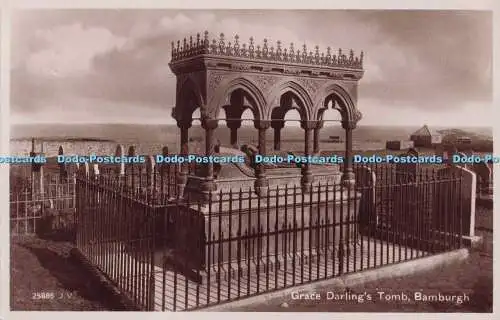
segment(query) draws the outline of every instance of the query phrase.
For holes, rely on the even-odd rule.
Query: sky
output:
[[[178,10],[80,10],[27,10],[15,12],[12,19],[11,64],[11,123],[175,123],[170,114],[175,100],[175,78],[168,66],[171,55],[171,42],[207,30],[215,37],[222,32],[229,38],[238,33],[241,44],[252,35],[258,44],[266,37],[272,44],[279,40],[285,43],[295,42],[296,49],[305,43],[310,47],[317,45],[325,52],[328,46],[365,52],[365,76],[359,81],[358,108],[364,115],[359,125],[405,125],[492,126],[492,13],[477,11],[358,11],[336,10],[305,11],[231,10],[218,11]],[[333,110],[324,115],[326,120],[339,119],[339,115]],[[287,114],[287,119],[295,119],[298,114]]]

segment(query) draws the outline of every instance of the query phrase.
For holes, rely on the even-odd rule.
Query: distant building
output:
[[[426,125],[424,125],[424,126],[415,132],[410,136],[410,140],[414,142],[414,146],[417,147],[425,147],[429,148],[442,143],[442,135],[437,132],[432,130]]]
[[[389,141],[386,141],[386,149],[391,150],[402,150],[409,149],[414,147],[414,143],[413,141],[403,140],[393,140]]]
[[[329,138],[330,142],[336,143],[340,143],[343,142],[340,136],[330,136]]]
[[[466,144],[470,144],[472,143],[472,139],[470,137],[466,136],[461,136],[456,139],[456,143],[459,144],[463,145]]]

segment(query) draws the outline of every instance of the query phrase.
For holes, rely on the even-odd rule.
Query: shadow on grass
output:
[[[93,276],[88,271],[71,259],[68,252],[55,252],[54,250],[30,244],[22,244],[22,246],[31,252],[38,260],[41,266],[49,272],[58,282],[61,288],[86,300],[99,304],[104,308],[108,310],[119,311],[125,310],[122,306],[118,305],[110,294],[95,281]]]
[[[40,239],[45,240],[47,240],[57,242],[68,242],[75,243],[76,239],[76,233],[74,229],[70,230],[60,230],[50,233],[41,233],[37,235]]]

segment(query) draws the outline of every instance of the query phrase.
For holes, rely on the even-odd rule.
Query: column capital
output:
[[[311,130],[315,129],[320,128],[319,123],[321,121],[308,120],[310,121],[301,121],[301,128],[305,130]]]
[[[227,126],[228,128],[233,129],[239,129],[241,127],[242,121],[240,120],[226,120]]]
[[[355,173],[354,175],[353,171],[347,171],[342,174],[341,180],[341,184],[345,187],[351,188],[355,186]]]
[[[217,128],[218,126],[218,120],[216,119],[207,118],[203,118],[201,121],[202,128],[206,130],[212,130]]]
[[[254,127],[257,129],[268,129],[271,125],[271,121],[267,120],[254,120]]]
[[[352,130],[356,128],[357,127],[357,123],[354,121],[342,121],[342,125],[343,129],[348,130]]]
[[[178,128],[183,129],[189,129],[192,125],[192,120],[188,119],[180,119],[176,121]]]
[[[271,126],[272,128],[277,130],[280,129],[284,128],[285,123],[283,122],[285,121],[273,120],[271,122]]]

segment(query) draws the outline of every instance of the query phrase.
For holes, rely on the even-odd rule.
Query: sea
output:
[[[179,151],[179,144],[180,134],[177,125],[109,124],[25,124],[21,125],[12,125],[11,130],[10,155],[27,155],[31,151],[32,139],[35,139],[35,147],[37,152],[43,151],[47,156],[56,156],[61,145],[65,154],[76,155],[97,154],[101,155],[114,154],[118,143],[123,145],[126,151],[130,146],[135,146],[137,154],[146,155],[153,155],[161,153],[163,147],[167,146],[171,154]],[[421,126],[379,126],[359,125],[353,132],[353,150],[378,150],[385,149],[386,140],[408,140],[411,134]],[[345,149],[343,141],[345,133],[339,124],[323,127],[320,133],[321,149],[335,151]],[[284,127],[281,133],[282,141],[280,149],[290,151],[302,151],[304,147],[304,131],[299,127]],[[240,145],[247,144],[257,144],[257,130],[252,126],[242,126],[238,131],[238,141]],[[230,131],[225,125],[219,125],[214,135],[224,145],[229,145]],[[454,128],[486,137],[492,137],[492,128]],[[205,131],[199,126],[193,125],[189,132],[190,139],[203,140]],[[273,145],[273,130],[269,129],[266,138],[270,151]],[[341,141],[336,143],[331,141],[330,136],[338,136]],[[451,128],[432,128],[438,130]]]

